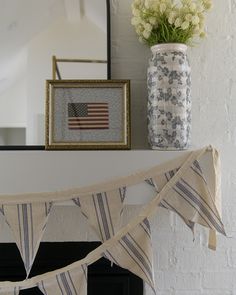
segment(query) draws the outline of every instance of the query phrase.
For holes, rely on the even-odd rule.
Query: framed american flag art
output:
[[[46,80],[46,149],[69,149],[73,150],[86,149],[130,149],[130,80]]]

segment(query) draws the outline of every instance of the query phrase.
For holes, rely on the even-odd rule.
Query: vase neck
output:
[[[156,53],[165,51],[180,51],[184,53],[187,51],[187,45],[180,43],[165,43],[161,44],[158,44],[151,47],[151,49],[152,53]]]

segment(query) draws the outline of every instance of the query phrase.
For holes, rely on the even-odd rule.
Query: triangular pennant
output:
[[[155,294],[154,277],[153,254],[150,225],[148,219],[145,219],[115,243],[112,247],[107,249],[103,254],[109,260],[121,267],[127,269],[141,278],[152,288]]]
[[[7,223],[11,229],[16,243],[19,250],[26,269],[27,275],[29,274],[45,229],[49,214],[51,210],[52,203],[32,203],[27,204],[7,205],[1,206],[1,211],[4,216]]]
[[[211,230],[216,231],[224,235],[225,235],[225,232],[223,224],[221,220],[220,214],[216,206],[214,197],[211,193],[199,161],[195,160],[189,167],[185,172],[174,185],[170,188],[168,192],[163,199],[161,203],[167,208],[177,213],[184,219],[187,224],[192,224],[197,223],[207,227]],[[167,177],[166,178],[168,182],[171,179]],[[170,175],[170,172],[167,173]]]
[[[40,282],[38,285],[38,287],[43,294],[46,295],[55,295],[59,294],[64,295],[86,295],[87,293],[87,268],[86,264],[76,268],[72,270],[61,273],[53,277]]]
[[[175,169],[168,171],[162,174],[159,174],[150,178],[146,180],[146,184],[147,183],[153,187],[157,193],[159,193],[163,187],[167,184],[172,177],[177,173],[180,168],[175,168]],[[161,207],[169,210],[174,212],[179,215],[179,216],[192,231],[194,230],[194,224],[192,221],[188,220],[183,216],[182,216],[180,212],[178,212],[176,208],[171,207],[165,200],[162,200],[159,205]]]
[[[18,287],[15,287],[11,288],[7,289],[9,288],[0,288],[0,295],[19,295],[19,293],[20,291]]]
[[[76,204],[80,207],[82,212],[88,219],[91,226],[95,229],[99,236],[102,241],[108,240],[116,233],[120,226],[121,216],[123,209],[123,203],[125,198],[126,192],[126,188],[120,188],[115,190],[111,191],[93,194],[80,197],[74,199],[75,204]]]
[[[198,161],[194,161],[188,170],[182,176],[169,193],[165,198],[165,201],[172,206],[173,206],[187,219],[193,222],[198,223],[225,235],[225,231],[221,218],[211,194],[209,189],[205,178],[203,174]]]

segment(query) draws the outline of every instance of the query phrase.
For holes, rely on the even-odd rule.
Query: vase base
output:
[[[188,147],[181,148],[169,147],[161,147],[151,146],[152,151],[153,150],[164,151],[182,151],[187,150],[190,148]]]

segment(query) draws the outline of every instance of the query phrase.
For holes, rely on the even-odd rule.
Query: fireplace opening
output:
[[[139,295],[143,295],[143,281],[138,277],[126,270],[115,265],[111,266],[111,262],[104,258],[102,258],[88,267],[88,295]],[[96,248],[102,243],[98,242],[42,242],[39,249],[32,269],[29,277],[58,269],[83,258],[90,252]],[[0,244],[0,281],[17,281],[24,280],[26,276],[23,264],[18,250],[15,244],[11,243],[4,244]],[[20,291],[20,295],[43,295],[38,288],[33,288],[31,289]]]

